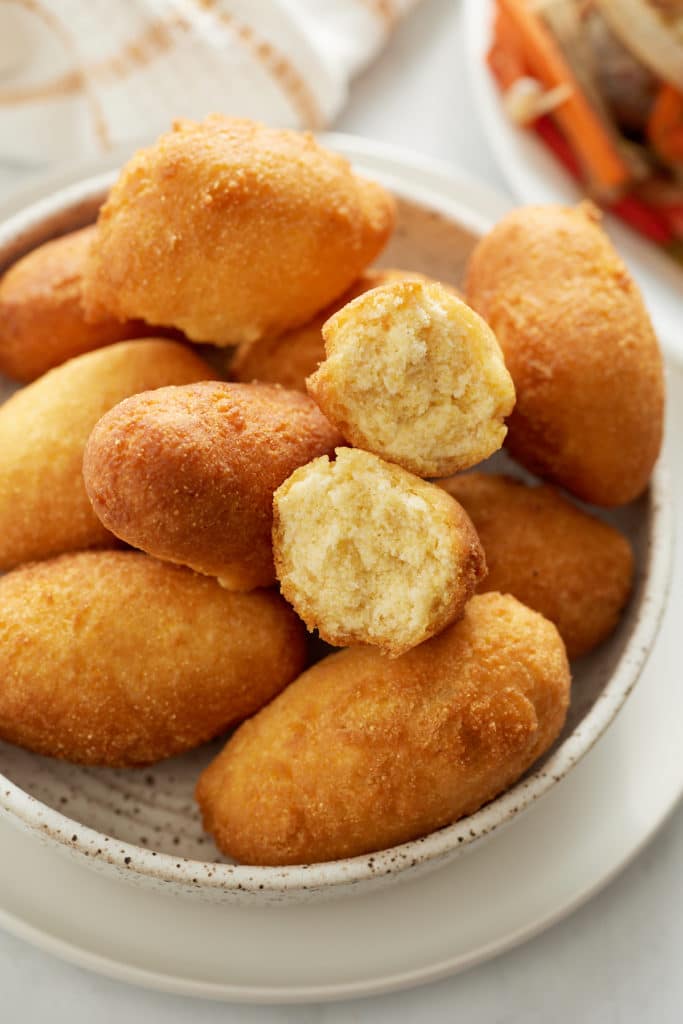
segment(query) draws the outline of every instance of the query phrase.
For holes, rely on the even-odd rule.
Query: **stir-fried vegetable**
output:
[[[633,80],[647,80],[649,89],[641,104],[644,114],[641,135],[619,125],[619,111],[610,110],[610,95],[601,95],[600,86],[604,77],[597,73],[610,39],[607,25],[596,36],[595,11],[591,11],[593,40],[599,36],[603,47],[600,54],[592,53],[590,38],[580,39],[583,5],[577,0],[577,9],[554,6],[546,22],[544,0],[496,0],[496,14],[487,63],[501,90],[506,111],[517,124],[531,127],[567,170],[597,200],[641,234],[666,249],[681,263],[683,244],[683,93],[667,83],[658,87],[650,72]],[[615,54],[623,59],[620,43],[614,38]]]
[[[683,167],[683,93],[666,83],[661,86],[654,103],[647,124],[647,132],[655,150],[665,162]]]
[[[591,182],[599,193],[612,197],[629,181],[628,169],[594,112],[583,96],[574,77],[558,46],[538,15],[522,0],[498,0],[499,9],[504,13],[512,42],[532,75],[548,90],[561,86],[568,88],[568,96],[554,111],[555,116],[586,170]]]

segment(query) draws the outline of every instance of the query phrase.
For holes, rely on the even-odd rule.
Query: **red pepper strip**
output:
[[[578,181],[582,180],[581,166],[565,136],[550,116],[546,115],[537,119],[533,124],[533,128],[543,141],[573,177]]]
[[[606,208],[610,210],[642,235],[659,244],[666,245],[674,239],[675,235],[665,219],[657,209],[633,194],[628,194]],[[581,181],[582,177],[580,165],[564,135],[551,117],[545,116],[533,123],[535,131],[568,171],[577,181]]]
[[[631,193],[609,205],[609,209],[627,224],[644,236],[660,245],[667,245],[681,236],[664,215],[664,211],[656,208]],[[581,182],[583,178],[581,165],[564,134],[551,116],[547,115],[536,120],[533,124],[534,130],[574,179]],[[507,90],[521,75],[524,69],[517,56],[494,43],[487,56],[489,66],[503,90]]]
[[[641,234],[659,244],[666,245],[673,241],[675,236],[660,211],[645,202],[633,194],[627,194],[608,208]]]
[[[683,94],[671,85],[665,83],[661,87],[654,101],[647,125],[647,134],[655,149],[665,161],[675,164],[683,164]]]
[[[554,117],[568,139],[576,156],[580,158],[591,185],[591,190],[610,198],[629,185],[630,177],[629,170],[597,114],[583,94],[557,43],[536,8],[524,0],[497,0],[498,9],[511,27],[511,37],[531,74],[547,91],[561,85],[570,87],[569,95],[555,110]]]
[[[679,240],[683,240],[683,202],[681,203],[669,203],[656,206],[657,212],[667,224],[673,235]]]

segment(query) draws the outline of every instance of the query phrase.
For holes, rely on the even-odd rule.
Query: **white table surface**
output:
[[[679,1024],[683,1019],[683,973],[680,969],[683,939],[683,807],[636,862],[591,903],[535,940],[463,975],[414,991],[343,1004],[279,1008],[217,1005],[154,993],[116,983],[67,965],[0,931],[0,1020],[13,1024],[50,1019],[51,1024],[117,1024],[128,1019],[153,1024],[228,1022],[346,1024],[352,1022],[437,1022],[455,1019],[471,1024],[593,1024]],[[477,122],[465,73],[458,0],[426,0],[397,31],[390,49],[354,86],[348,106],[334,128],[411,148],[429,156],[456,163],[489,185],[505,191],[505,182],[495,165]],[[26,182],[26,172],[0,165],[0,186],[4,189]]]

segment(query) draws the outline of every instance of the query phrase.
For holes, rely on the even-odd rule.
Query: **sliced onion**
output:
[[[657,76],[683,91],[683,14],[674,16],[668,24],[664,14],[656,9],[648,0],[595,0],[602,16],[625,46]]]
[[[506,91],[503,98],[504,107],[510,118],[516,123],[522,126],[529,124],[541,116],[550,113],[567,100],[572,93],[572,88],[567,84],[561,84],[549,90],[545,89],[537,79],[530,77],[520,77]]]

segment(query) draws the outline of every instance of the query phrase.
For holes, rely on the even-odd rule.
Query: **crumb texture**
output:
[[[338,644],[363,642],[378,645],[396,654],[423,641],[458,616],[486,568],[480,546],[469,519],[453,499],[443,502],[439,489],[363,451],[340,448],[334,463],[323,457],[296,471],[276,493],[274,538],[277,571],[282,590],[310,628],[317,628],[327,642]]]
[[[240,346],[230,367],[231,379],[247,383],[255,380],[280,384],[284,387],[306,392],[306,378],[317,370],[319,365],[325,358],[325,344],[321,331],[326,321],[344,306],[363,293],[397,280],[428,280],[425,276],[415,272],[392,269],[370,269],[362,274],[346,292],[323,310],[304,326],[275,337],[266,337],[252,344],[246,343]]]
[[[331,453],[340,437],[308,396],[269,385],[208,381],[182,387],[169,387],[137,395],[121,403],[98,423],[87,444],[82,470],[88,495],[101,522],[116,536],[158,558],[185,565],[219,579],[229,589],[247,590],[272,584],[275,580],[272,552],[273,493],[295,468],[324,453]]]
[[[332,317],[323,327],[327,358],[308,381],[309,391],[347,440],[423,476],[444,475],[476,464],[501,447],[506,431],[504,420],[514,405],[514,389],[495,336],[481,318],[444,286],[434,282],[397,282],[360,296]]]

